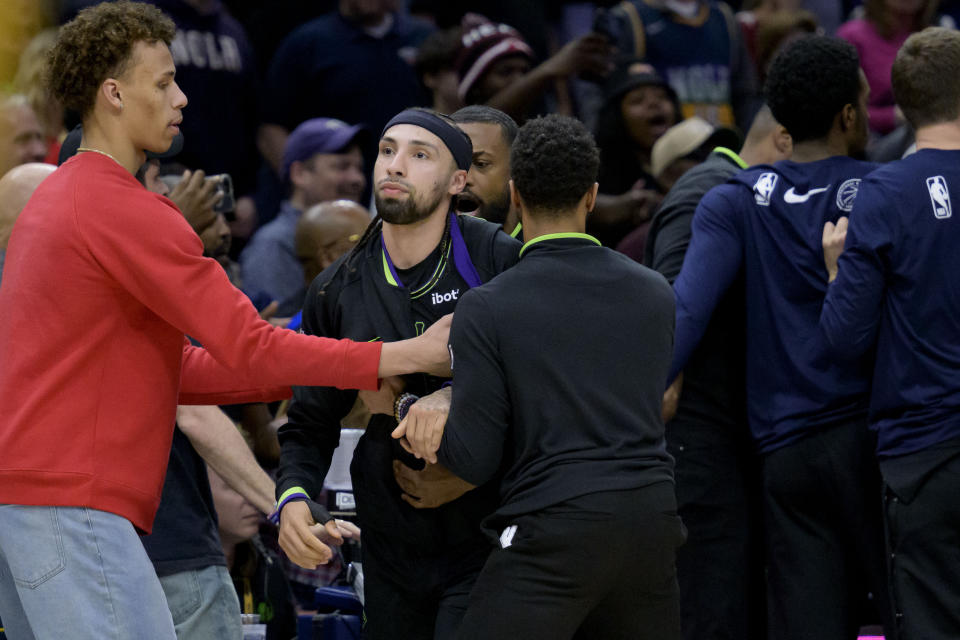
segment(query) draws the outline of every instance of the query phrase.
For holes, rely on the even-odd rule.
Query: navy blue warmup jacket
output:
[[[824,224],[850,212],[861,178],[876,167],[844,156],[807,163],[787,161],[750,168],[707,193],[696,210],[692,225],[692,237],[680,274],[674,284],[677,305],[675,350],[669,381],[683,369],[703,335],[715,307],[742,270],[746,289],[747,358],[746,369],[748,416],[752,435],[759,452],[768,452],[791,443],[815,430],[866,416],[870,366],[864,359],[840,362],[826,356],[819,330],[819,320],[828,281],[822,250],[822,232]]]

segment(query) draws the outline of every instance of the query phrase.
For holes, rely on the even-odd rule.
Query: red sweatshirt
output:
[[[130,173],[105,155],[90,152],[76,155],[42,183],[18,219],[7,251],[0,297],[0,504],[86,506],[126,516],[138,528],[149,533],[160,498],[177,403],[218,403],[260,399],[272,393],[258,388],[291,384],[376,389],[380,346],[312,337],[277,328],[260,319],[250,302],[230,284],[223,269],[213,260],[202,257],[202,243],[172,202],[145,190]],[[203,343],[205,350],[185,346],[185,333]]]

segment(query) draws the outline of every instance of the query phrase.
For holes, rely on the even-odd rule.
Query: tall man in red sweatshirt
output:
[[[441,323],[419,339],[385,345],[326,340],[277,329],[264,322],[215,261],[203,258],[201,241],[169,200],[146,191],[134,177],[149,151],[164,151],[175,137],[187,99],[176,84],[169,45],[175,33],[173,23],[150,5],[122,1],[89,8],[62,29],[52,54],[50,75],[56,97],[83,116],[84,139],[79,153],[41,184],[15,225],[7,253],[0,299],[0,404],[0,576],[0,614],[11,638],[59,638],[68,628],[71,638],[175,638],[173,625],[158,581],[136,532],[149,531],[159,502],[177,405],[263,400],[290,392],[282,388],[292,384],[375,389],[378,377],[449,367]],[[199,340],[207,350],[185,346],[185,333]],[[328,555],[330,551],[318,540],[310,540]]]

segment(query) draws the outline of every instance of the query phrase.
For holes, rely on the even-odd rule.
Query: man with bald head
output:
[[[6,249],[16,220],[39,184],[57,168],[53,165],[42,163],[28,163],[13,168],[0,179],[0,277],[1,279]]]
[[[370,221],[370,216],[367,210],[355,202],[348,200],[337,200],[318,204],[306,211],[298,222],[295,233],[295,251],[298,259],[303,267],[305,284],[309,286],[318,275],[345,253],[356,245]]]
[[[745,328],[742,282],[728,294],[715,313],[704,339],[685,371],[677,412],[666,431],[667,447],[676,460],[678,507],[688,531],[688,542],[677,551],[678,580],[680,585],[682,627],[686,639],[706,637],[760,637],[765,626],[765,609],[755,603],[763,602],[763,554],[759,529],[759,477],[747,427],[744,378]],[[788,158],[792,151],[791,138],[765,105],[754,119],[741,152],[717,147],[706,161],[685,173],[675,184],[652,219],[645,252],[646,262],[672,283],[679,274],[691,236],[691,225],[698,202],[707,192],[748,166],[771,163]]]
[[[308,288],[318,275],[356,245],[370,221],[370,213],[360,205],[350,200],[335,200],[315,205],[303,213],[297,222],[294,235],[294,253],[304,272],[303,285],[297,293],[280,303],[275,315],[279,317],[292,317],[302,309]]]

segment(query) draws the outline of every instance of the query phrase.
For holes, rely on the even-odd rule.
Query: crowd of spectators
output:
[[[508,186],[510,144],[523,122],[551,113],[573,116],[590,126],[600,151],[599,193],[586,230],[605,244],[663,273],[671,283],[679,275],[694,209],[708,189],[747,167],[789,158],[795,147],[790,134],[772,115],[763,90],[778,54],[809,34],[835,35],[855,46],[868,90],[869,132],[862,148],[846,148],[843,155],[880,162],[898,159],[914,145],[914,132],[894,98],[890,68],[908,36],[930,26],[957,27],[960,0],[627,0],[623,2],[425,0],[144,0],[166,12],[177,28],[170,50],[176,67],[176,81],[187,97],[178,149],[148,160],[137,177],[150,190],[171,198],[203,241],[204,255],[216,259],[266,320],[295,329],[311,281],[359,242],[375,212],[373,174],[379,133],[395,114],[417,105],[450,115],[472,139],[474,160],[456,210],[502,224],[506,233],[523,238]],[[309,588],[332,582],[342,567],[304,571],[285,558],[265,517],[273,510],[276,469],[284,407],[275,402],[232,406],[200,412],[181,406],[156,529],[145,541],[179,627],[186,633],[214,633],[194,624],[200,612],[175,610],[184,577],[215,582],[222,602],[238,598],[244,611],[261,613],[271,639],[292,637],[296,611],[310,609]],[[677,555],[685,638],[767,638],[759,461],[748,433],[743,386],[745,340],[726,340],[742,317],[729,310],[744,303],[743,281],[737,281],[717,310],[718,334],[703,339],[714,353],[689,365],[688,399],[666,441],[676,459],[680,514],[690,527],[688,548]],[[58,27],[101,0],[48,0],[33,18],[20,25],[16,49],[1,56],[0,98],[0,277],[11,227],[36,185],[79,146],[79,115],[59,104],[45,83],[45,64]],[[855,593],[863,626],[887,622],[872,606],[877,594]],[[359,400],[345,427],[370,417]],[[728,433],[722,438],[704,428],[719,423]],[[249,432],[245,443],[226,416]],[[709,537],[731,537],[724,546]],[[718,500],[716,486],[730,493]]]

